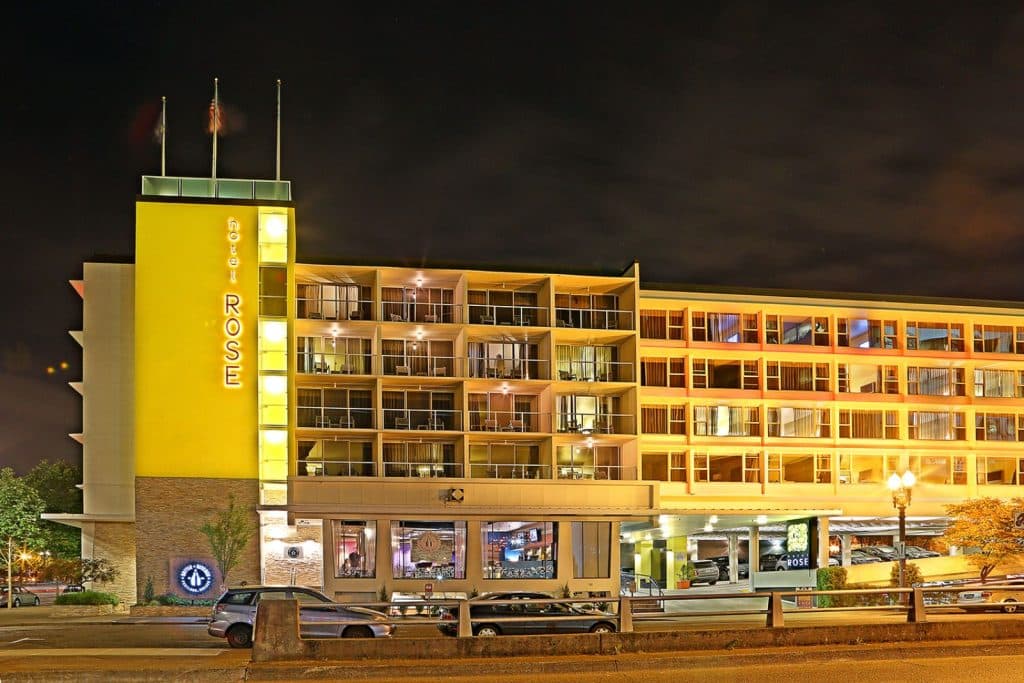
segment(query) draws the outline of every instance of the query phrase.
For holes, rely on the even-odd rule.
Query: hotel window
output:
[[[880,484],[885,482],[890,472],[887,467],[890,463],[888,457],[877,454],[844,454],[839,454],[838,473],[840,484]]]
[[[562,380],[577,381],[633,381],[632,364],[617,363],[617,348],[613,346],[565,345],[558,345],[556,349],[558,378]]]
[[[978,413],[975,418],[976,422],[976,431],[975,436],[977,441],[1011,441],[1024,440],[1024,416],[1019,417],[1014,414]]]
[[[766,365],[766,390],[816,391],[830,391],[830,366],[826,363],[811,363],[768,361]]]
[[[425,478],[462,477],[462,463],[455,460],[455,444],[430,441],[394,442],[385,441],[382,445],[383,463],[386,477],[412,477]]]
[[[372,374],[372,340],[366,338],[344,337],[301,337],[297,338],[297,372],[308,374]]]
[[[552,579],[556,577],[557,541],[556,524],[552,522],[499,521],[481,523],[483,579]]]
[[[372,441],[348,440],[333,440],[326,439],[314,441],[298,440],[297,472],[298,476],[375,476],[374,450]]]
[[[668,382],[667,371],[668,363],[667,359],[663,358],[645,357],[641,359],[641,386],[654,386],[663,387],[668,386]]]
[[[830,341],[828,317],[765,315],[766,344],[830,346]]]
[[[694,436],[742,437],[760,436],[759,407],[694,406]]]
[[[550,479],[550,464],[541,462],[540,445],[535,443],[511,442],[502,443],[474,443],[469,446],[470,478],[523,479]]]
[[[610,578],[610,573],[612,547],[611,524],[607,522],[572,522],[573,572],[574,578]]]
[[[686,482],[686,466],[687,456],[685,452],[677,453],[642,453],[642,480],[651,481]]]
[[[791,454],[769,453],[767,457],[767,481],[771,483],[831,483],[831,456],[827,454]]]
[[[929,455],[908,455],[908,468],[916,475],[919,482],[934,484],[966,484],[966,458],[962,456],[927,454]]]
[[[669,433],[676,435],[686,435],[686,405],[673,405],[669,407]]]
[[[686,388],[686,358],[677,357],[669,359],[669,386],[675,388]]]
[[[573,294],[555,292],[556,326],[593,329],[621,329],[632,328],[632,320],[628,311],[619,311],[618,295],[608,294]]]
[[[694,458],[694,482],[734,482],[757,483],[761,481],[760,460],[760,454],[756,453],[733,454],[725,455],[702,453],[695,453]]]
[[[894,411],[850,410],[839,410],[839,438],[899,439],[899,430],[898,413]]]
[[[759,388],[759,382],[758,361],[754,360],[749,361],[705,359],[693,359],[693,389],[710,388],[743,389],[755,390]]]
[[[837,346],[855,348],[897,349],[897,323],[893,320],[878,320],[859,318],[844,319],[837,320]]]
[[[615,446],[597,446],[568,445],[556,447],[556,466],[559,479],[577,479],[621,480],[632,479],[635,475],[635,468],[628,471],[621,465],[619,448]]]
[[[973,348],[976,353],[1015,353],[1015,331],[1013,326],[975,325],[973,331],[974,338]],[[1017,329],[1020,334],[1021,328]]]
[[[373,428],[374,424],[373,416],[372,391],[367,389],[309,388],[299,387],[297,391],[297,426],[301,428],[323,428],[336,429]]]
[[[382,372],[386,375],[421,376],[453,376],[455,370],[454,343],[450,340],[436,339],[432,340],[402,339],[381,339]],[[510,371],[513,366],[511,358],[507,365]]]
[[[906,326],[907,350],[927,350],[961,352],[965,350],[964,337],[964,325],[959,323],[921,322],[907,321]]]
[[[373,318],[371,314],[372,288],[368,286],[331,284],[298,284],[297,311],[297,318],[335,320],[369,320]]]
[[[994,397],[999,398],[1024,397],[1024,371],[1004,370],[988,370],[976,369],[974,373],[974,396],[979,397]]]
[[[1024,483],[1024,458],[1013,456],[989,456],[979,455],[977,459],[977,483],[981,485],[1018,485]]]
[[[562,395],[556,397],[558,409],[558,432],[579,432],[584,434],[599,433],[633,433],[633,415],[621,415],[618,410],[620,398],[616,396]]]
[[[547,379],[548,362],[538,360],[538,345],[530,343],[502,342],[485,342],[471,341],[468,345],[468,372],[470,377],[478,378],[513,379]],[[563,352],[560,346],[557,352],[560,361],[565,361],[567,371],[574,360],[582,368],[582,362],[586,360],[588,370],[592,372],[597,366],[606,361],[605,357],[595,351],[593,346],[590,352],[578,352],[576,347],[565,347],[570,350]],[[435,366],[444,364],[439,360]]]
[[[756,314],[736,314],[705,312],[696,312],[692,312],[692,322],[691,333],[693,341],[740,343],[758,343],[758,323]]]
[[[547,326],[547,308],[538,306],[538,297],[536,292],[526,291],[514,291],[509,289],[495,290],[471,290],[467,292],[468,302],[469,322],[474,324],[523,325]]]
[[[642,430],[644,434],[668,434],[668,406],[652,406],[646,405],[641,407]]]
[[[462,322],[457,315],[460,308],[454,304],[454,290],[440,287],[381,287],[382,307],[382,320],[387,321],[398,322],[443,323]]]
[[[965,414],[960,412],[910,411],[908,414],[909,426],[908,438],[918,440],[966,440]]]
[[[907,367],[907,393],[911,395],[952,396],[965,396],[965,370],[961,368],[945,368]]]
[[[838,391],[842,393],[862,393],[895,394],[899,393],[898,366],[866,364],[850,364],[840,363],[837,367],[837,377]]]
[[[376,538],[376,522],[367,520],[332,520],[332,534],[334,542],[335,578],[375,578]]]
[[[466,523],[461,521],[452,522],[436,521],[391,521],[391,553],[393,564],[393,578],[398,579],[419,579],[428,580],[465,579]]]
[[[777,437],[816,438],[830,436],[830,413],[829,409],[809,408],[770,407],[766,409],[768,436]]]
[[[259,314],[265,316],[287,317],[287,269],[280,267],[261,266],[259,270],[260,280],[260,303]]]
[[[640,338],[656,339],[685,340],[685,322],[686,314],[685,310],[666,310],[645,309],[640,311]]]

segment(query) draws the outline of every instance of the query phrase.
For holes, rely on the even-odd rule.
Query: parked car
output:
[[[779,553],[767,553],[761,555],[759,558],[759,571],[763,572],[770,571],[775,571],[780,557],[783,555]]]
[[[872,563],[879,563],[883,561],[880,557],[867,553],[857,549],[853,549],[850,554],[850,560],[852,565],[856,565]]]
[[[911,545],[905,545],[906,553],[906,557],[909,559],[922,559],[935,557],[939,557],[942,555],[938,552]]]
[[[253,629],[259,602],[266,600],[297,599],[300,607],[300,636],[308,638],[343,637],[350,638],[390,637],[396,628],[387,622],[387,616],[377,611],[365,608],[338,604],[320,592],[310,588],[295,586],[247,586],[228,589],[216,602],[207,632],[213,636],[226,638],[231,648],[251,647]]]
[[[807,553],[786,553],[779,556],[776,562],[775,571],[782,571],[800,569],[808,569],[808,563],[809,561]]]
[[[550,594],[535,592],[507,591],[486,594],[470,601],[470,615],[473,622],[473,634],[482,637],[505,635],[530,635],[560,633],[608,633],[617,631],[615,615],[598,609],[588,609],[576,604],[556,602],[541,603],[520,601],[545,600],[554,600]],[[442,610],[440,618],[447,623],[438,624],[439,630],[446,635],[456,636],[458,631],[456,616],[447,610]],[[518,622],[489,622],[489,619],[513,618],[521,617],[529,620]],[[578,617],[574,619],[564,619],[564,617]]]
[[[40,599],[38,595],[20,586],[13,586],[13,607],[30,606],[36,606],[40,605]],[[0,607],[7,607],[8,599],[8,593],[6,588],[2,588],[0,594]]]
[[[718,582],[720,574],[719,566],[712,560],[708,559],[702,560],[694,560],[691,562],[696,572],[696,576],[691,579],[691,584],[704,583],[708,585],[714,585]]]
[[[67,593],[71,593],[84,592],[85,588],[80,584],[71,584],[66,586],[60,591],[62,594]]]
[[[710,558],[719,568],[719,581],[729,581],[729,556],[715,556]],[[738,578],[745,579],[749,577],[749,566],[747,562],[739,561],[737,563]]]
[[[898,553],[894,547],[886,545],[875,545],[871,546],[861,546],[855,550],[878,558],[882,561],[894,561],[898,559]]]
[[[980,587],[958,593],[955,607],[968,611],[991,611],[1000,610],[1006,613],[1012,613],[1024,610],[1024,585],[1017,588],[988,588]]]

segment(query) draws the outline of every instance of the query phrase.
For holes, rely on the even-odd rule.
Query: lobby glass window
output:
[[[977,483],[981,485],[1018,485],[1024,483],[1024,458],[1016,456],[982,456],[977,458]]]
[[[1020,428],[1023,427],[1024,419],[1019,420],[1017,414],[978,413],[975,418],[976,424],[976,441],[1017,441],[1022,436]]]
[[[760,436],[760,430],[759,407],[713,406],[694,406],[694,436],[700,436],[739,437]]]
[[[758,323],[756,314],[741,314],[706,312],[696,312],[692,312],[691,333],[693,341],[710,342],[743,343],[758,343]]]
[[[964,325],[959,323],[921,322],[907,321],[906,326],[907,350],[923,350],[961,352],[965,350],[964,339]]]
[[[907,367],[907,393],[911,395],[952,396],[966,396],[965,377],[965,370],[961,368],[947,368]]]
[[[769,453],[767,457],[767,482],[782,483],[831,483],[831,456],[827,454],[791,454]]]
[[[856,348],[897,349],[897,323],[893,320],[880,320],[861,318],[837,319],[837,346]]]
[[[1019,398],[1024,397],[1024,372],[1011,370],[985,369],[975,369],[974,374],[974,396],[979,397],[987,397],[1006,398],[1015,397]]]
[[[554,522],[501,521],[482,523],[483,573],[485,579],[552,579],[557,577],[557,528]]]
[[[846,393],[899,394],[899,388],[898,367],[891,365],[862,364],[853,364],[839,363],[837,367],[837,383],[839,392]]]
[[[332,533],[334,542],[335,578],[375,578],[376,541],[376,522],[365,520],[332,520]]]
[[[830,391],[830,366],[826,363],[790,362],[768,361],[766,365],[766,390],[812,391]]]
[[[879,454],[840,454],[838,468],[840,484],[856,484],[860,483],[873,484],[880,484],[885,482],[888,475],[886,456]]]
[[[809,408],[767,407],[768,436],[773,437],[819,438],[831,436],[830,423],[830,413],[828,409]]]
[[[449,522],[441,521],[391,521],[391,547],[393,578],[398,579],[415,579],[428,580],[465,579],[466,533],[466,523],[462,521]]]
[[[814,316],[797,316],[765,315],[766,344],[830,346],[828,317]]]
[[[606,522],[572,522],[573,568],[573,578],[610,578],[610,561],[612,548],[611,539],[611,524]]]
[[[909,425],[909,438],[919,440],[966,440],[965,413],[956,412],[910,411],[908,415]]]
[[[716,388],[755,390],[759,388],[759,381],[758,362],[754,360],[749,361],[705,359],[693,359],[693,389]]]
[[[760,453],[722,454],[694,453],[694,482],[706,482],[757,483],[761,481],[760,472]]]
[[[974,351],[978,353],[1015,353],[1015,331],[1013,326],[975,325],[973,345]]]
[[[898,413],[894,411],[852,410],[839,410],[839,437],[844,438],[899,439],[899,430]]]

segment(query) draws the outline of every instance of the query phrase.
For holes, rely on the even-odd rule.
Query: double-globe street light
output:
[[[916,477],[909,469],[901,475],[893,473],[888,480],[887,484],[892,494],[893,506],[898,510],[899,528],[899,588],[905,587],[906,567],[906,508],[910,504],[912,495],[912,488],[916,482]]]

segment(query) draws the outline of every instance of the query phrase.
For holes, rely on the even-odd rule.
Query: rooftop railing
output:
[[[274,201],[291,201],[290,181],[242,179],[224,179],[166,176],[142,176],[141,194],[145,196],[155,196],[193,198],[207,198]]]

